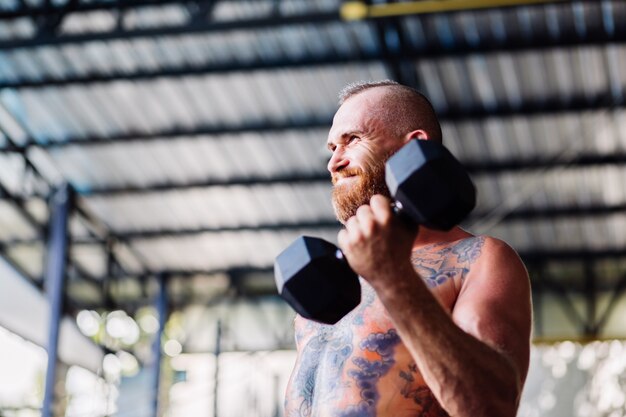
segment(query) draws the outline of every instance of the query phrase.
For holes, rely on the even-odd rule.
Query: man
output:
[[[333,204],[338,218],[346,227],[338,234],[338,242],[353,270],[362,277],[362,301],[358,307],[333,326],[320,324],[297,317],[295,322],[298,359],[287,390],[286,416],[345,417],[489,416],[515,416],[529,361],[531,314],[529,279],[526,270],[515,252],[500,240],[484,236],[474,236],[458,227],[446,232],[426,229],[411,230],[393,215],[384,179],[384,161],[406,142],[413,139],[441,141],[441,129],[430,103],[417,91],[390,81],[351,85],[343,91],[328,139],[328,147],[332,153],[328,166],[333,182]]]

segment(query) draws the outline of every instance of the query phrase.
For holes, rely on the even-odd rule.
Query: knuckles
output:
[[[344,250],[350,252],[358,248],[363,248],[374,237],[392,226],[393,214],[390,201],[387,197],[380,195],[376,195],[371,198],[369,205],[363,205],[358,208],[354,216],[350,217],[345,224],[345,229],[342,230],[338,236],[338,241],[342,245]]]
[[[371,209],[377,220],[382,226],[388,226],[393,218],[393,214],[391,206],[391,200],[383,195],[374,195],[370,201],[370,205]]]
[[[370,206],[366,205],[363,205],[358,208],[354,217],[355,217],[361,221],[365,221],[372,217],[372,210]]]

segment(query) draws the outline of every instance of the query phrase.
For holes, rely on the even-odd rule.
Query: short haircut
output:
[[[400,84],[392,80],[381,80],[379,81],[360,82],[349,84],[339,92],[339,105],[343,104],[346,100],[367,90],[375,88],[385,88],[386,92],[383,104],[378,115],[392,130],[395,135],[400,137],[414,130],[421,129],[425,131],[431,139],[442,141],[441,127],[433,107],[428,99],[416,89]]]

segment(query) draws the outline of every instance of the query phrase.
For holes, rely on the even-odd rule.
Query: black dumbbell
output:
[[[475,206],[476,194],[475,188],[465,169],[443,145],[435,141],[415,139],[406,144],[386,162],[385,181],[394,200],[394,211],[411,222],[437,230],[449,230],[463,220]],[[360,285],[357,274],[350,268],[342,253],[335,245],[320,238],[301,236],[276,257],[274,267],[276,284],[280,295],[303,317],[323,323],[334,324],[360,303]]]

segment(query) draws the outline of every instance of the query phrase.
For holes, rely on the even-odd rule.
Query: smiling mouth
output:
[[[345,175],[347,176],[342,176],[337,178],[333,178],[332,182],[334,186],[335,185],[339,185],[344,182],[350,181],[352,179],[358,178],[358,175]]]

